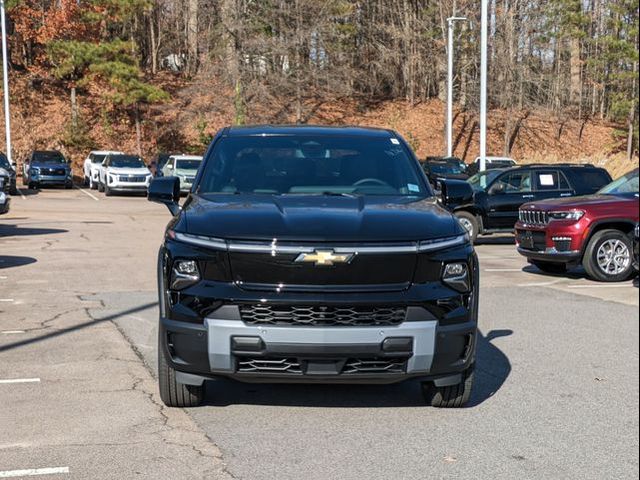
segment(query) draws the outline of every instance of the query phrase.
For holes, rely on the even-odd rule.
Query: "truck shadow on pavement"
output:
[[[50,228],[22,227],[18,225],[8,224],[0,224],[0,239],[11,237],[39,235],[46,235],[64,233],[69,232],[66,229]]]
[[[0,269],[19,267],[31,264],[37,262],[37,259],[31,257],[21,256],[12,256],[0,255]]]
[[[243,404],[251,405],[339,408],[365,408],[424,407],[424,403],[419,382],[410,380],[399,384],[385,385],[347,385],[295,384],[247,384],[226,379],[219,379],[206,382],[206,392],[205,405],[220,407]],[[511,372],[511,364],[505,353],[492,343],[496,338],[511,336],[512,330],[493,330],[484,335],[480,331],[478,336],[475,381],[471,399],[466,408],[475,407],[490,399],[502,386]]]

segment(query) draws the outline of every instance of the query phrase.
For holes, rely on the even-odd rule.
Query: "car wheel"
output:
[[[529,262],[540,270],[545,273],[552,274],[565,274],[568,269],[566,264],[560,263],[549,262],[541,261],[534,261],[532,260]]]
[[[629,236],[618,230],[611,229],[598,232],[590,240],[584,255],[583,265],[588,275],[593,279],[604,282],[618,282],[628,280],[633,272],[632,242]]]
[[[102,182],[98,181],[97,191],[98,190],[100,192],[104,192],[104,184]]]
[[[478,233],[479,225],[476,216],[469,212],[465,211],[454,212],[456,216],[459,222],[468,233],[472,243],[475,243],[479,232]]]
[[[422,383],[422,390],[426,403],[431,406],[441,408],[458,408],[462,407],[469,401],[473,384],[474,372],[474,365],[464,372],[463,381],[456,385],[444,387],[437,387],[431,382],[426,382]]]
[[[168,363],[165,355],[164,346],[159,343],[158,348],[158,376],[160,396],[164,404],[169,407],[194,407],[198,406],[202,403],[204,396],[204,386],[197,386],[187,385],[180,383],[176,380],[176,371]]]
[[[69,183],[65,183],[65,189],[72,189],[73,187],[73,186],[72,182],[67,182]]]
[[[87,185],[88,187],[90,182],[89,177],[85,176],[83,182],[83,186],[87,187]]]
[[[96,181],[95,183],[93,179],[90,175],[89,180],[89,187],[92,191],[93,190],[97,189],[97,186]]]
[[[112,191],[106,183],[103,187],[104,191],[106,196],[112,196],[113,192]]]

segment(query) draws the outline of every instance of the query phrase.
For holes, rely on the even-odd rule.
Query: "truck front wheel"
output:
[[[454,213],[459,222],[468,233],[472,244],[475,242],[479,233],[479,223],[476,216],[470,212],[464,211],[459,211]]]
[[[199,386],[187,385],[180,383],[176,380],[176,371],[168,363],[165,354],[164,347],[159,342],[158,349],[158,375],[160,396],[164,404],[169,407],[194,407],[198,406],[202,403],[204,396],[204,386]]]
[[[464,373],[462,382],[456,385],[443,387],[437,387],[431,382],[423,382],[422,387],[423,394],[427,404],[433,407],[444,408],[459,408],[464,406],[470,399],[474,375],[474,367],[472,366]]]
[[[632,252],[633,248],[631,238],[621,231],[612,229],[598,231],[590,241],[586,249],[583,262],[586,272],[592,279],[603,282],[618,282],[628,280],[633,272],[633,263]]]

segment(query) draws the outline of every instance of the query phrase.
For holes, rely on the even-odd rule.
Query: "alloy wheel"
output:
[[[598,265],[601,271],[608,275],[618,275],[628,270],[631,260],[631,255],[628,246],[620,240],[616,239],[606,240],[598,249],[597,254],[597,259]]]

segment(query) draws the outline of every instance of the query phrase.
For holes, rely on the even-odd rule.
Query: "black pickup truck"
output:
[[[606,170],[590,165],[556,164],[554,165],[530,165],[506,169],[496,169],[478,173],[467,180],[472,189],[467,189],[462,185],[456,188],[456,199],[450,199],[451,193],[446,192],[446,184],[443,190],[444,203],[459,219],[473,241],[480,235],[504,232],[513,232],[518,219],[519,209],[523,204],[548,199],[593,194],[613,180]]]
[[[180,179],[174,176],[153,179],[147,198],[167,205],[174,216],[168,224],[158,260],[159,306],[159,385],[162,400],[169,406],[193,406],[201,403],[206,378],[225,377],[247,382],[392,383],[412,379],[420,381],[427,404],[440,407],[460,407],[468,401],[473,381],[478,317],[478,261],[468,236],[452,214],[441,207],[408,144],[393,131],[361,128],[295,127],[227,127],[214,137],[184,204],[180,207]]]

